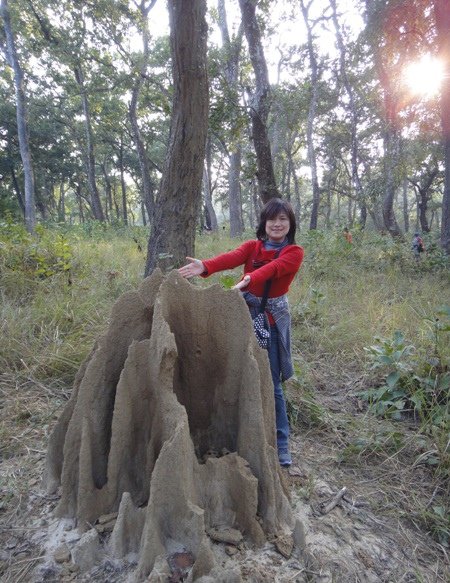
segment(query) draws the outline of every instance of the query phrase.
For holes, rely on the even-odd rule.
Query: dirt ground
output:
[[[390,582],[441,582],[450,580],[450,565],[446,549],[433,540],[412,510],[418,504],[431,504],[434,498],[432,477],[424,466],[411,464],[411,458],[418,455],[416,440],[406,438],[402,446],[382,455],[375,449],[351,447],[364,426],[367,436],[388,435],[392,438],[392,432],[368,417],[355,396],[355,383],[343,381],[339,389],[327,390],[327,382],[316,394],[316,405],[323,416],[315,423],[305,423],[306,413],[301,410],[292,438],[294,465],[285,472],[290,484],[293,512],[304,524],[306,545],[302,552],[285,559],[270,542],[261,549],[250,548],[244,544],[232,549],[221,543],[212,545],[221,565],[229,569],[239,570],[243,581],[259,583],[268,582]],[[45,386],[30,379],[3,375],[0,380],[1,409],[0,556],[0,578],[5,583],[67,581],[124,581],[132,568],[106,557],[102,564],[83,576],[72,570],[68,562],[55,563],[55,552],[64,540],[68,545],[80,537],[70,520],[57,520],[51,515],[58,498],[47,496],[41,487],[47,437],[69,394],[67,386]],[[300,402],[295,404],[297,413],[302,406]]]

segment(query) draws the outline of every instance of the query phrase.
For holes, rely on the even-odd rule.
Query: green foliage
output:
[[[236,278],[232,275],[228,273],[223,273],[225,274],[220,275],[220,282],[222,286],[226,289],[231,289],[236,283]]]
[[[312,391],[304,388],[296,392],[295,401],[288,398],[286,399],[287,405],[287,411],[289,422],[292,427],[297,427],[301,426],[323,428],[328,427],[330,421],[326,409],[319,404]]]
[[[424,510],[421,517],[425,525],[429,530],[433,536],[442,546],[447,547],[449,546],[450,538],[450,520],[447,508],[443,505],[432,505],[432,506]]]
[[[340,453],[340,461],[348,463],[356,457],[385,457],[399,451],[404,446],[405,440],[403,433],[400,431],[393,431],[389,428],[382,427],[374,431],[361,432],[356,436],[350,439],[349,442]]]
[[[71,384],[76,370],[89,352],[96,337],[104,330],[111,307],[116,298],[126,291],[134,289],[142,279],[145,257],[134,240],[143,239],[143,234],[136,229],[120,227],[114,236],[114,229],[110,227],[101,236],[101,231],[94,230],[96,243],[78,227],[65,226],[39,229],[35,238],[29,236],[21,226],[4,224],[0,227],[0,287],[1,291],[0,312],[2,343],[0,354],[0,368],[5,372],[29,375],[42,380],[58,379]],[[67,284],[69,264],[71,286]]]
[[[8,220],[0,226],[0,270],[23,271],[30,277],[48,278],[58,273],[69,272],[72,266],[73,252],[68,240],[63,233],[55,233],[46,229],[41,224],[36,227],[36,236],[29,235],[22,226],[16,225]]]
[[[321,309],[324,304],[326,297],[324,293],[319,289],[311,286],[306,302],[301,302],[294,306],[292,310],[292,315],[293,321],[298,321],[300,322],[306,320],[313,322],[319,322]]]
[[[294,360],[294,376],[285,383],[284,389],[287,406],[287,411],[289,422],[292,427],[303,427],[323,429],[329,428],[332,424],[330,415],[326,408],[319,402],[313,390],[314,382],[309,370],[307,364]]]
[[[430,273],[434,273],[448,277],[449,257],[445,255],[438,241],[438,234],[428,234],[424,239],[426,250],[420,262],[415,262],[411,249],[410,240],[394,240],[389,236],[371,231],[363,232],[353,228],[353,244],[349,245],[345,240],[341,228],[335,230],[325,231],[310,231],[301,235],[300,244],[304,246],[306,250],[304,261],[316,281],[326,276],[327,280],[331,277],[337,280],[345,280],[349,278],[353,268],[382,272],[398,270],[403,274],[423,276]]]
[[[414,351],[414,346],[406,344],[404,336],[401,331],[396,331],[391,339],[384,339],[379,337],[375,338],[376,344],[369,347],[365,348],[372,362],[372,368],[377,368],[386,366],[390,366],[394,368],[394,373],[401,372],[409,372],[410,368],[407,359]]]
[[[403,413],[410,412],[419,417],[426,427],[433,426],[447,428],[450,420],[449,413],[449,405],[450,373],[439,348],[441,340],[440,336],[446,334],[450,331],[449,321],[434,318],[434,326],[433,335],[435,343],[434,357],[422,360],[413,345],[406,342],[404,335],[401,331],[396,331],[391,339],[377,337],[374,344],[364,349],[371,363],[371,368],[383,371],[383,381],[380,386],[361,392],[360,396],[369,402],[372,411],[377,415],[400,419]],[[444,307],[438,313],[449,319],[449,307]]]

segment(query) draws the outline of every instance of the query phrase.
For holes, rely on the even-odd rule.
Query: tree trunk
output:
[[[397,131],[388,119],[384,137],[384,168],[385,190],[382,209],[384,224],[386,228],[393,238],[397,238],[401,236],[401,231],[396,220],[394,209],[394,201],[398,183],[395,174],[398,163],[399,155],[399,136]]]
[[[359,223],[361,230],[364,230],[366,225],[367,219],[367,207],[364,199],[363,197],[360,201],[360,208]]]
[[[65,198],[64,181],[61,181],[60,186],[59,198],[58,203],[58,221],[64,223],[66,219],[65,212]]]
[[[296,220],[297,227],[297,231],[300,232],[301,228],[300,217],[301,219],[301,200],[299,179],[298,179],[292,159],[290,161],[292,168],[293,177],[294,185],[294,212]]]
[[[212,200],[212,192],[211,169],[211,159],[212,153],[210,140],[207,140],[206,147],[205,164],[203,176],[203,187],[205,204],[206,210],[208,217],[209,222],[208,226],[211,230],[216,232],[218,229],[217,217],[214,208]]]
[[[331,207],[332,195],[331,188],[331,184],[329,181],[327,189],[327,202],[325,212],[325,224],[327,229],[331,229]]]
[[[105,215],[107,220],[112,221],[113,217],[113,208],[112,191],[112,187],[108,172],[106,161],[102,164],[102,168],[105,184]],[[109,208],[109,213],[107,212]]]
[[[81,188],[80,184],[77,184],[75,189],[76,197],[78,204],[80,219],[80,224],[84,223],[85,220],[84,215],[83,202],[81,192]]]
[[[25,216],[25,206],[24,201],[20,187],[14,169],[14,168],[11,164],[11,174],[14,190],[16,194],[20,208],[22,212],[23,216]]]
[[[254,0],[239,0],[242,16],[242,20],[249,49],[250,58],[255,76],[256,87],[251,101],[250,112],[252,123],[252,134],[257,162],[257,175],[260,197],[264,203],[274,197],[280,197],[276,184],[270,145],[267,128],[267,123],[270,106],[270,87],[267,66],[264,54],[259,27],[256,17],[256,8]]]
[[[420,227],[420,196],[417,188],[416,186],[414,187],[415,199],[416,204],[415,207],[416,212],[415,223],[415,231],[419,231]]]
[[[367,211],[364,199],[362,186],[358,168],[359,156],[358,126],[359,120],[358,109],[356,105],[354,91],[347,74],[346,50],[337,11],[336,0],[330,0],[330,4],[332,8],[334,26],[335,26],[337,44],[339,49],[340,73],[349,101],[351,136],[351,184],[354,195],[360,206],[360,218],[359,222],[362,229],[364,229],[367,217]]]
[[[441,244],[447,255],[450,254],[450,3],[446,0],[434,0],[434,10],[438,36],[438,40],[439,54],[444,64],[445,72],[443,76],[441,92],[441,119],[443,134],[444,164],[444,191],[442,203]]]
[[[32,158],[29,141],[27,106],[24,85],[24,78],[22,69],[17,54],[14,34],[12,28],[8,4],[8,0],[1,0],[0,9],[0,13],[3,19],[3,23],[6,39],[6,53],[8,61],[14,73],[14,81],[16,101],[16,109],[17,127],[19,146],[24,172],[24,181],[25,199],[24,203],[25,211],[25,224],[28,232],[34,233],[36,223],[35,204],[35,185]]]
[[[238,90],[239,74],[239,58],[242,46],[243,29],[241,24],[235,38],[231,41],[228,28],[226,11],[225,6],[225,0],[218,0],[218,22],[221,33],[223,46],[225,50],[226,59],[225,63],[224,72],[231,98],[237,103],[239,102]],[[237,140],[234,141],[238,142],[230,147],[228,181],[229,187],[230,237],[237,237],[241,235],[243,231],[242,209],[240,185],[241,157],[241,147]],[[233,122],[229,133],[233,136],[239,135],[239,120]]]
[[[121,216],[121,214],[117,200],[117,182],[115,179],[112,183],[112,198],[114,206],[116,219],[117,222],[120,222]]]
[[[310,22],[308,13],[311,2],[306,7],[303,0],[301,0],[300,4],[307,32],[307,43],[308,53],[311,71],[310,99],[307,122],[307,146],[308,156],[311,172],[311,179],[313,195],[313,201],[310,222],[310,230],[317,230],[319,209],[320,203],[320,191],[317,170],[317,164],[314,143],[314,127],[318,97],[318,90],[319,68],[313,42],[313,27]]]
[[[430,232],[427,215],[428,209],[428,204],[431,199],[430,189],[439,171],[438,163],[435,161],[432,163],[427,163],[425,170],[419,178],[409,180],[414,186],[417,199],[417,209],[418,221],[423,232]]]
[[[140,92],[143,80],[146,74],[149,60],[149,40],[148,15],[157,0],[151,0],[147,5],[145,0],[141,0],[139,8],[141,14],[142,28],[143,55],[140,69],[137,73],[137,77],[132,88],[131,99],[129,107],[129,114],[132,130],[133,138],[136,146],[141,173],[142,187],[142,197],[147,210],[150,225],[152,224],[154,209],[154,194],[155,188],[151,176],[148,157],[137,118],[137,106]]]
[[[147,226],[146,211],[145,205],[143,200],[141,200],[141,213],[143,226]]]
[[[216,214],[212,203],[211,184],[210,176],[209,171],[205,166],[203,176],[203,188],[205,205],[206,225],[211,231],[218,232],[218,226]]]
[[[120,142],[119,157],[120,176],[121,188],[122,210],[122,216],[124,224],[128,225],[127,199],[126,196],[126,185],[124,175],[123,149],[122,138]]]
[[[241,168],[241,149],[239,145],[230,157],[229,178],[229,192],[230,214],[230,236],[232,238],[241,236],[243,232],[242,205],[241,200],[240,174]]]
[[[82,101],[84,116],[84,122],[86,137],[86,154],[88,182],[91,198],[91,204],[95,220],[104,221],[105,219],[100,199],[96,183],[94,145],[93,134],[91,120],[90,107],[88,98],[84,83],[84,77],[81,65],[77,65],[74,69],[75,78],[80,90]]]
[[[142,198],[145,205],[151,224],[154,211],[154,185],[151,177],[147,155],[144,142],[141,135],[136,112],[138,95],[139,91],[135,86],[132,91],[132,98],[130,103],[129,112],[130,120],[132,128],[134,142],[135,142],[138,155],[139,164],[141,172],[142,190]]]
[[[427,215],[427,199],[425,198],[420,197],[419,202],[419,221],[421,230],[426,233],[430,231],[430,227],[429,227]]]
[[[252,223],[252,226],[257,227],[259,220],[260,213],[261,209],[261,205],[260,200],[262,200],[258,198],[258,188],[256,184],[257,183],[252,182],[251,186],[252,190],[252,196],[254,211],[254,215]]]
[[[407,198],[408,190],[408,181],[406,177],[403,180],[403,187],[402,191],[403,195],[403,209],[404,227],[405,233],[409,233],[409,217],[408,196]]]
[[[208,85],[206,61],[207,33],[207,26],[205,18],[206,8],[206,0],[168,0],[171,31],[171,47],[173,78],[173,101],[169,145],[158,200],[156,205],[152,230],[149,240],[145,275],[149,274],[159,265],[163,267],[177,267],[185,262],[185,257],[194,255],[195,230],[201,201],[201,187],[208,119]]]

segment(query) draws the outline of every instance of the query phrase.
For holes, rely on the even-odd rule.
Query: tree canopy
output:
[[[207,4],[207,68],[209,99],[208,128],[204,143],[187,172],[204,177],[194,188],[190,222],[191,237],[197,228],[216,229],[224,220],[234,237],[253,227],[262,202],[275,195],[292,201],[301,229],[320,229],[346,225],[387,231],[397,238],[410,229],[440,228],[443,248],[449,251],[449,131],[450,7],[444,0],[371,0],[356,2],[351,13],[341,0],[264,1],[212,0]],[[156,0],[104,0],[97,2],[24,0],[2,1],[0,96],[0,212],[24,221],[31,232],[37,219],[73,223],[91,220],[154,225],[155,217],[164,214],[164,188],[177,110],[177,64],[170,47],[169,28],[162,22],[163,6]],[[190,50],[197,55],[201,49],[195,38],[196,24],[189,34]],[[193,93],[193,77],[187,76],[180,89],[188,96]],[[172,16],[170,23],[172,38],[178,22]],[[170,252],[169,238],[158,253]],[[187,116],[197,116],[195,103]],[[175,196],[187,198],[182,190]],[[182,200],[176,206],[187,209]]]

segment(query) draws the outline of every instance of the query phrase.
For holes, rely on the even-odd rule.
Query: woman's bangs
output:
[[[275,218],[280,214],[283,213],[288,214],[288,213],[282,201],[278,202],[279,201],[274,201],[266,210],[266,220],[271,220]]]

